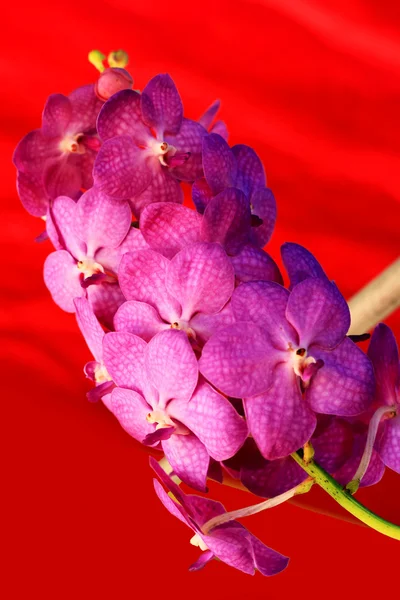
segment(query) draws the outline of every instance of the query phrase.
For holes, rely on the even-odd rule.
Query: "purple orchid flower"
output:
[[[390,328],[381,322],[374,330],[368,350],[368,355],[372,362],[376,378],[376,394],[375,398],[377,407],[383,407],[376,410],[379,420],[379,426],[377,440],[375,447],[384,464],[400,474],[400,370],[399,353],[395,338]]]
[[[201,151],[203,138],[207,133],[203,126],[196,122],[183,117],[183,108],[181,99],[175,85],[169,75],[163,74],[155,76],[140,94],[131,90],[124,90],[111,97],[100,112],[97,125],[100,136],[104,143],[97,157],[94,169],[95,182],[108,194],[117,198],[130,198],[134,214],[138,217],[145,206],[154,201],[183,202],[183,193],[178,181],[193,181],[202,175]]]
[[[203,527],[208,521],[217,516],[226,513],[224,506],[220,503],[207,498],[185,494],[161,468],[155,460],[151,458],[150,464],[169,493],[167,493],[158,480],[154,480],[155,491],[160,500],[167,510],[190,528],[195,533],[189,543],[200,548],[203,552],[199,559],[188,569],[194,571],[201,569],[211,560],[215,558],[243,572],[253,575],[257,569],[263,576],[272,576],[284,570],[289,562],[288,558],[266,546],[257,538],[239,523],[232,521],[216,526],[207,533],[203,532]]]
[[[66,312],[75,312],[74,297],[87,297],[97,317],[106,324],[112,324],[112,318],[119,305],[125,300],[118,284],[117,276],[120,259],[126,251],[147,247],[138,229],[131,228],[131,211],[128,203],[114,200],[108,197],[96,188],[92,188],[75,203],[72,199],[62,196],[55,199],[49,212],[46,224],[48,234],[56,250],[47,257],[44,268],[45,282],[55,302]]]
[[[247,242],[248,227],[250,215],[249,209],[244,195],[241,191],[230,188],[218,195],[202,215],[187,207],[169,203],[155,203],[147,207],[141,215],[140,226],[143,236],[150,247],[167,258],[172,258],[183,248],[193,243],[201,241],[220,244],[230,257],[234,269],[237,282],[259,280],[283,282],[282,277],[276,264],[270,256],[263,250]]]
[[[260,247],[264,246],[270,238],[276,221],[276,202],[270,189],[266,187],[266,178],[262,163],[252,148],[244,145],[236,145],[231,149],[225,140],[220,135],[213,133],[203,139],[203,160],[204,178],[195,182],[192,189],[193,200],[199,212],[203,213],[219,194],[228,188],[237,188],[245,194],[250,213],[249,241]]]
[[[243,398],[249,429],[264,457],[269,460],[285,457],[302,446],[311,438],[316,426],[316,413],[349,416],[360,414],[370,405],[374,389],[374,378],[371,362],[346,336],[350,322],[350,314],[346,303],[334,284],[317,278],[308,278],[296,285],[290,293],[278,284],[267,282],[254,282],[241,284],[232,295],[232,310],[238,323],[214,334],[204,347],[199,364],[201,373],[222,392],[230,396]]]
[[[213,389],[205,380],[198,378],[197,360],[186,334],[171,329],[159,333],[147,344],[143,339],[126,332],[113,332],[106,334],[103,343],[103,355],[105,367],[118,388],[113,390],[111,398],[111,409],[125,430],[137,440],[150,446],[161,446],[169,462],[178,476],[194,489],[204,490],[211,455],[216,460],[224,460],[235,454],[247,436],[247,425],[226,398]]]
[[[88,300],[83,298],[75,298],[74,303],[76,311],[76,317],[78,325],[93,356],[94,360],[85,364],[84,371],[86,377],[95,383],[95,387],[87,393],[88,400],[92,402],[96,402],[101,399],[108,408],[110,408],[111,398],[111,391],[115,385],[105,367],[103,360],[103,341],[105,333],[96,317]]]
[[[122,259],[119,272],[119,281],[123,294],[128,301],[121,305],[113,319],[116,331],[128,331],[139,336],[148,342],[157,332],[171,328],[184,331],[197,347],[205,342],[213,332],[232,323],[234,319],[229,306],[226,306],[234,289],[234,269],[225,252],[219,245],[199,242],[191,245],[178,252],[171,261],[153,250],[145,250],[126,254]]]
[[[21,200],[25,205],[27,194],[33,194],[37,186],[43,186],[47,196],[51,199],[63,194],[77,200],[82,190],[88,189],[93,185],[92,171],[96,154],[100,146],[96,131],[96,119],[103,103],[96,96],[93,84],[78,88],[67,97],[61,94],[54,94],[49,97],[44,108],[42,119],[42,127],[27,134],[19,143],[14,153],[13,160],[17,169],[25,175],[22,189],[20,184]]]

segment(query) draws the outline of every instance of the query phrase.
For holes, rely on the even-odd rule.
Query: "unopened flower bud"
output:
[[[108,68],[100,75],[95,85],[96,95],[102,100],[106,101],[114,94],[125,89],[131,89],[133,84],[133,80],[130,74],[125,69],[119,68]]]

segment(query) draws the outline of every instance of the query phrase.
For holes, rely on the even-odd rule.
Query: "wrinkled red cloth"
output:
[[[235,0],[192,2],[70,0],[64,4],[42,1],[9,3],[2,29],[1,86],[2,173],[0,188],[3,215],[0,242],[2,250],[1,353],[3,403],[1,440],[3,472],[3,570],[0,587],[3,598],[143,598],[240,598],[337,597],[338,592],[368,598],[394,590],[393,559],[399,556],[399,543],[364,528],[287,504],[249,519],[245,524],[266,543],[292,558],[288,569],[275,579],[251,578],[214,561],[199,574],[189,574],[186,567],[197,558],[198,550],[189,545],[188,531],[167,514],[153,492],[147,455],[123,430],[102,405],[90,405],[85,398],[87,385],[81,368],[90,357],[73,318],[54,305],[42,279],[43,260],[50,250],[49,243],[35,244],[33,240],[43,229],[43,223],[23,212],[17,197],[11,154],[19,138],[38,125],[45,98],[52,92],[68,93],[75,87],[95,80],[96,74],[85,58],[93,47],[105,52],[122,47],[130,53],[135,86],[141,88],[157,72],[170,72],[182,95],[187,116],[196,119],[217,96],[223,103],[221,116],[229,126],[231,143],[250,143],[261,156],[278,203],[278,224],[269,250],[276,258],[280,243],[293,240],[309,247],[348,298],[395,259],[399,252],[400,194],[399,118],[400,72],[400,13],[391,0]],[[360,492],[358,497],[382,516],[400,523],[400,477],[388,471],[380,485]],[[250,494],[211,484],[211,495],[233,509],[256,501]],[[314,489],[303,501],[326,511],[342,514],[328,498]],[[400,337],[399,312],[387,320]]]

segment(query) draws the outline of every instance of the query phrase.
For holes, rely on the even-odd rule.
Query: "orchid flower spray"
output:
[[[378,484],[387,468],[400,473],[400,371],[398,346],[391,330],[383,322],[375,328],[366,353],[359,346],[370,334],[349,335],[350,310],[342,294],[309,250],[291,241],[280,248],[284,273],[264,248],[273,232],[277,216],[276,202],[257,151],[244,144],[230,145],[227,125],[217,118],[220,101],[214,102],[197,121],[186,114],[179,92],[170,74],[156,74],[141,91],[133,88],[126,52],[118,50],[105,57],[100,51],[90,51],[89,60],[99,71],[96,81],[66,94],[52,94],[44,105],[41,127],[25,135],[14,152],[18,192],[24,208],[33,216],[44,218],[46,231],[41,237],[50,247],[44,267],[44,281],[56,305],[74,315],[92,356],[83,368],[93,385],[87,399],[102,402],[127,433],[149,449],[156,494],[168,512],[191,530],[190,543],[198,547],[201,555],[189,569],[198,571],[214,558],[245,573],[272,576],[286,568],[289,560],[280,550],[270,549],[237,520],[275,506],[318,485],[346,510],[380,532],[400,541],[400,527],[379,518],[353,497],[359,487]],[[259,503],[230,512],[208,495],[207,479],[233,483],[260,497]],[[181,482],[199,494],[183,492]]]

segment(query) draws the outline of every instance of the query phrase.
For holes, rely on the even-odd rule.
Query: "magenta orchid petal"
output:
[[[115,388],[111,395],[111,409],[113,413],[127,433],[140,442],[155,430],[155,425],[148,422],[146,418],[151,411],[151,408],[140,394],[131,390],[119,388]]]
[[[17,191],[22,204],[27,212],[36,217],[42,217],[46,215],[49,204],[49,197],[43,185],[41,176],[33,174],[28,174],[18,171],[17,178]]]
[[[190,323],[191,328],[196,332],[196,340],[205,343],[215,332],[234,324],[235,320],[231,306],[231,303],[227,303],[222,310],[217,313],[212,314],[208,314],[200,312],[196,314],[191,318]]]
[[[356,434],[353,441],[353,448],[352,453],[347,459],[343,466],[334,473],[334,477],[338,483],[344,487],[353,479],[361,460],[365,447],[367,435],[366,434]],[[373,450],[370,462],[366,472],[360,483],[360,487],[367,487],[378,483],[382,478],[385,470],[385,466],[380,457],[377,451]]]
[[[81,182],[81,187],[84,190],[89,190],[93,185],[93,176],[92,174],[96,157],[97,157],[97,152],[90,148],[86,148],[84,154],[79,155],[80,162]],[[95,138],[89,138],[92,140]]]
[[[207,131],[212,123],[220,108],[220,103],[221,105],[219,98],[211,104],[201,116],[198,121]]]
[[[149,129],[143,122],[140,105],[140,94],[132,90],[123,90],[113,95],[105,104],[98,115],[97,126],[98,132],[102,140],[105,141],[117,136],[128,136],[132,138],[137,145],[145,145],[151,136]]]
[[[201,178],[196,180],[192,186],[192,198],[197,211],[201,214],[203,214],[206,207],[213,197],[212,191],[205,178]]]
[[[82,170],[73,155],[72,157],[62,156],[59,160],[53,161],[44,169],[43,176],[43,181],[47,194],[52,198],[62,195],[68,196],[76,200],[80,195],[83,184],[83,177]]]
[[[169,415],[186,425],[200,440],[205,446],[211,457],[218,461],[226,460],[235,454],[243,444],[248,432],[246,422],[239,415],[227,399],[216,391],[205,380],[201,380],[189,402],[181,402],[174,400],[169,404]]]
[[[105,335],[103,341],[103,360],[108,372],[115,383],[120,387],[128,388],[138,392],[142,392],[145,386],[144,381],[144,370],[145,352],[148,345],[139,337],[127,332],[111,332]]]
[[[198,367],[197,360],[187,336],[184,332],[172,329],[158,333],[149,343],[146,350],[145,365],[147,377],[158,391],[161,403],[174,399],[190,400],[197,383],[198,377]]]
[[[400,474],[400,414],[385,421],[385,427],[379,445],[379,454],[384,464],[391,469]]]
[[[45,283],[50,292],[55,303],[64,310],[71,313],[75,312],[75,307],[73,301],[74,298],[87,295],[85,291],[80,284],[80,273],[77,268],[76,262],[68,252],[64,250],[59,250],[50,254],[46,259],[44,266],[44,277]]]
[[[187,435],[173,435],[167,440],[161,442],[163,450],[167,459],[177,476],[188,485],[196,490],[202,491],[206,490],[207,471],[209,466],[210,458],[208,453],[205,447],[199,439],[192,433]]]
[[[270,338],[268,334],[252,323],[239,323],[215,333],[205,345],[199,363],[200,372],[217,388],[227,395],[238,398],[262,393],[269,388],[272,382],[272,370],[276,360],[273,354]]]
[[[162,254],[167,258],[171,258],[184,247],[193,243],[200,241],[200,230],[201,216],[194,211],[184,206],[167,203],[154,203],[147,207],[141,215],[140,226],[144,238],[151,248]]]
[[[164,489],[159,482],[155,479],[153,479],[154,488],[158,497],[164,506],[171,514],[190,527],[191,527],[191,521],[187,518],[186,513],[182,507],[178,504],[166,493]]]
[[[179,300],[182,307],[182,319],[188,321],[196,312],[215,313],[222,309],[231,296],[234,289],[234,272],[233,267],[224,250],[219,245],[200,242],[183,249],[171,260],[167,268],[166,279],[166,286],[169,293]]]
[[[218,194],[227,188],[235,185],[237,173],[237,167],[235,158],[228,144],[222,137],[215,133],[207,135],[203,140],[203,160],[204,176],[214,195]]]
[[[343,419],[332,417],[328,417],[321,431],[317,428],[312,439],[312,445],[314,449],[316,462],[320,465],[327,471],[332,474],[341,468],[352,453],[353,441],[354,436],[351,424]]]
[[[134,214],[138,219],[146,207],[154,203],[171,203],[182,204],[183,200],[183,191],[179,183],[171,174],[171,170],[156,163],[152,166],[153,174],[151,182],[147,188],[141,193],[130,199],[130,203]]]
[[[116,331],[124,331],[132,333],[148,341],[159,332],[171,326],[165,323],[160,317],[155,308],[146,303],[134,301],[128,301],[121,305],[114,317],[114,324]]]
[[[137,229],[131,227],[127,235],[121,244],[116,248],[102,248],[97,251],[95,257],[97,262],[99,262],[105,269],[114,273],[118,273],[120,262],[123,255],[129,252],[146,249],[149,248],[143,237],[141,232]]]
[[[267,331],[272,341],[275,348],[285,352],[288,350],[288,342],[297,345],[298,339],[297,332],[285,318],[285,314],[289,296],[289,292],[280,285],[272,282],[265,282],[259,281],[241,284],[234,292],[232,296],[232,309],[237,321],[248,321],[253,322]]]
[[[126,199],[139,194],[143,192],[150,183],[152,179],[151,158],[147,157],[143,149],[137,147],[130,136],[120,136],[105,141],[98,153],[93,172],[95,184],[99,187],[107,194],[116,198]]]
[[[117,283],[104,282],[99,285],[92,285],[87,288],[87,296],[96,316],[103,325],[110,329],[113,327],[113,318],[118,308],[125,300],[122,291]]]
[[[202,125],[195,121],[184,118],[179,131],[175,136],[166,136],[165,141],[175,147],[181,153],[190,153],[189,158],[182,164],[171,169],[171,174],[178,180],[191,182],[203,176],[202,151],[203,139],[207,136],[207,132]]]
[[[252,195],[250,200],[251,204],[251,210],[252,214],[257,216],[263,222],[260,224],[252,227],[251,232],[252,241],[259,246],[262,247],[269,241],[273,232],[275,226],[277,213],[275,197],[269,188],[262,188],[255,191]]]
[[[18,170],[27,173],[33,173],[42,174],[44,165],[51,161],[59,159],[63,154],[59,146],[61,140],[58,138],[50,138],[45,137],[39,128],[27,134],[19,143],[14,151],[13,160],[14,164]]]
[[[250,538],[252,547],[255,566],[260,573],[265,576],[273,576],[283,571],[287,566],[289,562],[289,558],[264,545],[261,541],[252,534],[250,534]]]
[[[181,312],[181,308],[178,302],[171,296],[167,290],[165,282],[167,269],[169,262],[164,256],[152,250],[144,250],[125,254],[122,259],[119,270],[119,283],[126,300],[134,300],[147,303],[157,309],[162,318],[166,321],[171,323],[176,321],[180,316]]]
[[[177,89],[171,77],[167,74],[161,74],[152,78],[143,90],[141,96],[141,108],[144,122],[150,127],[154,129],[160,136],[164,133],[176,134],[180,129],[183,117],[183,105]]]
[[[307,405],[302,399],[299,380],[289,365],[282,363],[275,367],[273,385],[261,395],[244,398],[244,405],[249,429],[262,455],[269,460],[273,460],[285,457],[304,445],[310,438],[316,426],[316,417]]]
[[[170,439],[170,437],[174,434],[175,430],[175,426],[168,426],[157,429],[146,436],[142,441],[143,445],[152,446],[158,445],[161,441]]]
[[[45,137],[52,138],[64,136],[63,135],[67,128],[72,116],[72,106],[70,100],[65,96],[61,94],[51,94],[47,100],[43,111],[42,120],[42,132]]]
[[[95,359],[99,362],[102,360],[103,352],[103,339],[105,334],[96,317],[90,304],[86,298],[82,297],[83,298],[75,298],[74,303],[76,312],[76,316],[79,327],[92,354]]]
[[[283,285],[283,279],[278,267],[275,262],[265,251],[250,244],[246,244],[239,253],[231,257],[231,261],[234,267],[236,279],[240,282],[261,281],[272,281]]]
[[[301,346],[307,347],[311,344],[315,344],[324,348],[331,349],[337,346],[343,339],[347,333],[350,326],[350,312],[346,302],[334,284],[321,279],[311,278],[301,282],[294,287],[289,297],[286,314],[288,320],[298,332]]]
[[[374,389],[374,375],[372,365],[367,356],[349,339],[345,338],[333,351],[326,351],[316,347],[312,347],[312,354],[315,359],[320,359],[324,360],[324,366],[314,375],[312,383],[306,390],[306,400],[315,412],[343,416],[354,416],[363,412],[370,406]]]
[[[209,201],[205,209],[203,220],[201,226],[201,236],[204,241],[219,243],[224,246],[228,254],[236,254],[247,241],[249,236],[250,226],[250,209],[246,198],[240,190],[234,188],[230,188],[223,191]]]
[[[111,397],[111,392],[115,387],[114,382],[110,381],[106,381],[94,387],[85,394],[89,402],[95,403],[99,401],[104,399],[104,396]],[[106,404],[107,400],[105,403]]]
[[[194,572],[199,570],[203,568],[206,564],[216,556],[209,550],[205,550],[199,557],[188,569],[190,572]]]
[[[228,141],[229,136],[229,132],[227,126],[225,122],[221,120],[219,120],[215,122],[210,131],[211,134],[217,134],[221,137],[226,141]]]
[[[398,397],[398,389],[400,386],[400,368],[398,347],[393,333],[389,327],[381,322],[374,330],[368,350],[368,355],[373,365],[376,378],[376,399],[380,404],[391,406],[400,403],[400,394]]]
[[[289,242],[282,245],[281,250],[281,254],[284,265],[290,279],[291,288],[293,287],[305,279],[312,278],[327,280],[327,277],[319,263],[311,253],[305,248],[298,244]]]
[[[68,97],[72,107],[72,118],[68,129],[77,133],[94,131],[96,126],[96,120],[103,103],[96,95],[93,83],[76,88]]]
[[[265,172],[261,161],[254,150],[250,146],[239,144],[232,147],[232,155],[236,158],[237,166],[237,175],[236,177],[235,186],[240,189],[250,198],[255,190],[259,188],[265,188],[266,182]]]
[[[94,187],[82,195],[76,204],[76,214],[74,222],[75,232],[79,239],[85,242],[87,250],[87,256],[94,257],[96,250],[103,246],[115,248],[121,244],[130,229],[132,216],[130,208],[127,201],[116,200],[107,195],[96,187]]]

